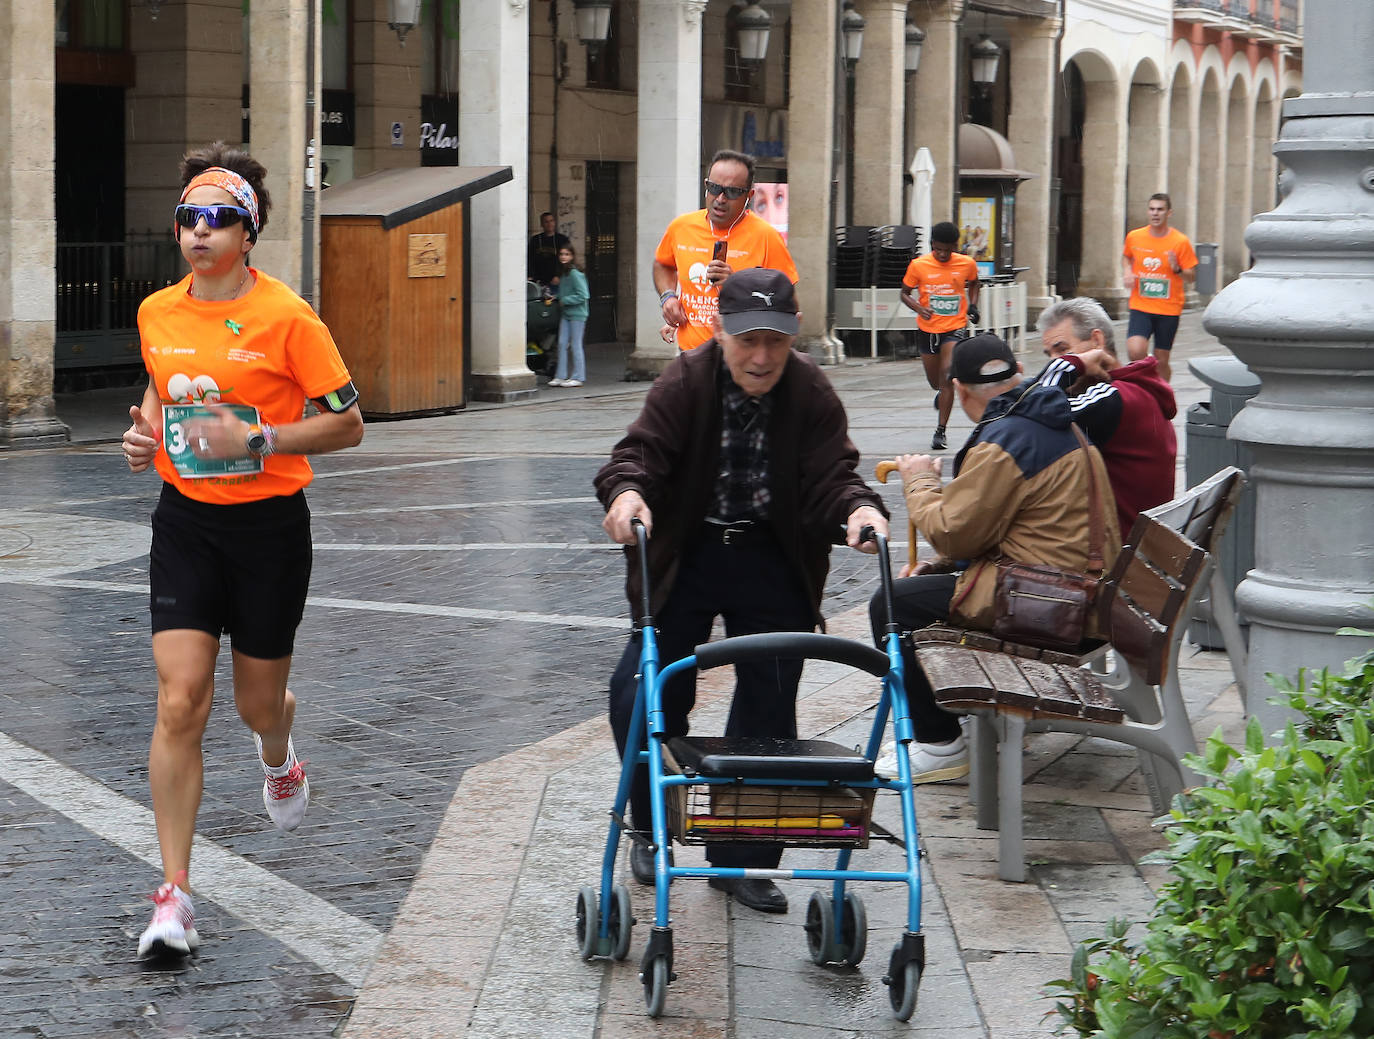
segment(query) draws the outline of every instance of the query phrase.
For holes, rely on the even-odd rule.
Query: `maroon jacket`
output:
[[[714,339],[672,360],[650,389],[641,412],[593,480],[599,500],[605,508],[623,491],[638,490],[653,513],[653,533],[648,547],[653,612],[660,610],[674,582],[683,548],[707,518],[718,467],[722,424],[722,385],[727,376],[720,345]],[[819,610],[832,544],[840,539],[849,514],[865,503],[888,515],[882,500],[856,472],[860,454],[848,437],[846,412],[827,378],[811,358],[794,351],[776,387],[769,427],[770,524],[781,549],[803,579],[818,624],[822,623]],[[627,549],[627,595],[634,618],[640,614],[640,570],[635,549]]]
[[[1094,383],[1069,399],[1073,419],[1102,454],[1115,497],[1122,536],[1127,537],[1139,512],[1172,500],[1175,490],[1177,443],[1171,420],[1178,414],[1172,386],[1157,375],[1157,359],[1148,357],[1114,369],[1106,383]],[[1057,386],[1067,392],[1084,372],[1083,361],[1070,353],[1052,361],[1036,379],[1043,384]]]

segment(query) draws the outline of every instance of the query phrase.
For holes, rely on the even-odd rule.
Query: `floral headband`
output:
[[[198,186],[214,186],[226,191],[249,213],[251,234],[255,240],[260,229],[258,201],[255,191],[246,179],[234,171],[221,167],[212,167],[192,178],[183,191],[179,201],[184,202],[190,192]]]

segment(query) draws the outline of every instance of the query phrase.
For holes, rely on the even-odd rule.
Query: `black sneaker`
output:
[[[931,449],[941,451],[947,449],[947,441],[944,427],[937,427],[932,437],[931,444]]]

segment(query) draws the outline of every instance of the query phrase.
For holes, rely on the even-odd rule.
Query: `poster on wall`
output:
[[[991,197],[962,197],[960,201],[959,216],[960,237],[958,251],[973,258],[978,266],[981,277],[987,278],[994,274],[996,257],[995,218],[996,210],[995,199]]]
[[[755,182],[751,206],[754,213],[766,221],[779,231],[785,242],[788,238],[789,212],[789,201],[788,184],[784,182]]]

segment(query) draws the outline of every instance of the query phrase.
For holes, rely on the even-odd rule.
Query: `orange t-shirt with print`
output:
[[[718,232],[710,225],[706,209],[681,215],[670,223],[656,250],[655,261],[678,271],[678,296],[687,322],[677,328],[677,346],[683,350],[693,349],[713,338],[709,319],[717,312],[719,287],[706,279],[706,269],[712,259],[714,243],[719,240],[727,241],[726,261],[734,272],[757,266],[783,271],[795,284],[799,279],[795,264],[780,233],[763,219],[747,210],[727,232]]]
[[[1126,235],[1122,256],[1130,261],[1135,277],[1128,305],[1130,309],[1158,315],[1181,315],[1185,299],[1184,283],[1180,275],[1174,272],[1167,255],[1172,250],[1181,269],[1188,270],[1197,266],[1197,257],[1187,236],[1172,227],[1164,236],[1154,236],[1147,226],[1132,230]]]
[[[960,253],[952,253],[948,262],[942,263],[930,253],[911,260],[903,278],[903,285],[915,293],[920,304],[933,310],[935,315],[929,319],[917,315],[917,329],[930,333],[940,333],[960,330],[968,324],[968,307],[967,285],[978,282],[979,274],[977,264],[971,257]]]
[[[240,404],[256,407],[263,421],[276,426],[301,420],[307,398],[322,397],[347,385],[351,379],[330,333],[307,303],[281,281],[250,267],[257,281],[246,295],[231,301],[200,301],[189,297],[190,276],[149,296],[140,306],[138,320],[143,361],[163,404]],[[188,479],[180,476],[162,446],[154,458],[159,475],[189,498],[212,504],[236,504],[293,494],[309,483],[314,472],[304,455],[274,454],[264,458],[262,472]],[[161,415],[147,417],[160,427]]]

